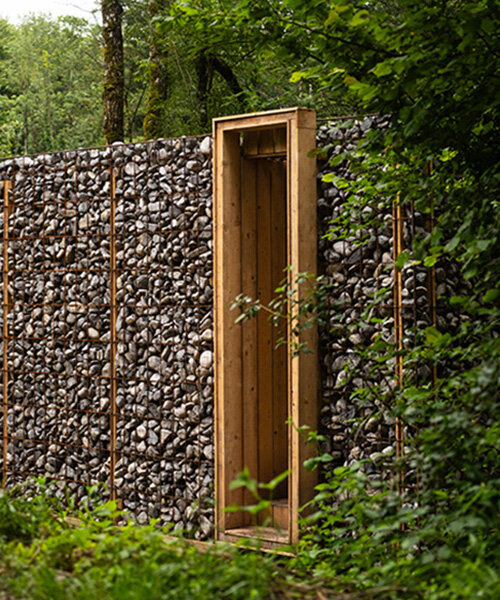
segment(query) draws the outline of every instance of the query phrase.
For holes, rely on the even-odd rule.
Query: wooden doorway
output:
[[[302,425],[317,428],[317,354],[302,354],[294,359],[288,343],[275,350],[279,335],[290,341],[291,331],[285,322],[283,331],[273,327],[264,311],[243,325],[235,324],[236,314],[229,309],[235,297],[242,293],[267,304],[284,276],[292,286],[299,271],[316,271],[316,202],[315,159],[307,154],[315,147],[316,122],[314,110],[290,109],[214,120],[214,201],[215,253],[216,477],[217,534],[220,539],[234,539],[244,536],[259,537],[268,545],[297,541],[298,508],[312,496],[314,475],[304,470],[303,463],[311,451],[300,437],[297,428]],[[284,471],[290,470],[290,475],[275,490],[270,511],[253,516],[244,511],[226,512],[227,506],[252,504],[252,496],[244,489],[230,489],[230,482],[246,467],[253,479],[266,483]],[[310,329],[300,334],[300,340],[316,351],[316,331]]]

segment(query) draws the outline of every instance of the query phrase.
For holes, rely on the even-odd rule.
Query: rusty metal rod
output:
[[[111,231],[110,236],[110,492],[112,500],[116,500],[115,474],[117,458],[116,453],[117,429],[117,379],[116,374],[117,330],[116,331],[117,313],[117,302],[116,298],[117,286],[116,253],[116,175],[113,165],[110,170],[111,180],[110,203],[110,227]]]
[[[395,358],[396,374],[396,381],[399,388],[403,387],[403,358],[400,353],[403,347],[403,330],[402,307],[402,272],[394,265],[394,333],[396,350],[397,354]],[[395,264],[399,255],[403,250],[402,214],[399,193],[393,207],[393,246],[394,258]],[[403,424],[398,416],[395,426],[396,446],[396,454],[397,458],[402,458],[404,454],[404,435]],[[399,478],[399,493],[402,494],[404,490],[404,473],[402,472]]]
[[[8,268],[9,264],[8,259],[9,215],[10,210],[9,203],[9,191],[12,186],[11,181],[3,181],[4,200],[3,205],[3,450],[2,454],[3,460],[3,469],[2,486],[6,486],[8,463],[7,459],[8,451],[8,423],[7,419],[8,413],[8,318],[9,306],[8,283]]]

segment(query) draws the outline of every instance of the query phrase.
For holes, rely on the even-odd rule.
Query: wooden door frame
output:
[[[287,162],[287,261],[292,267],[289,272],[289,284],[294,285],[298,272],[316,273],[317,258],[317,223],[316,159],[309,154],[316,144],[316,115],[314,110],[300,108],[281,110],[220,118],[213,120],[214,164],[214,268],[215,396],[215,470],[216,538],[231,539],[225,534],[235,520],[224,508],[232,504],[243,505],[243,490],[230,490],[229,485],[241,467],[243,456],[242,408],[244,403],[242,383],[242,350],[241,325],[235,323],[236,314],[230,311],[230,304],[241,291],[242,272],[241,249],[242,216],[241,211],[241,137],[244,132],[286,127],[286,147],[282,148]],[[316,430],[318,422],[318,372],[317,329],[312,327],[294,337],[297,342],[306,344],[314,353],[292,357],[293,350],[288,347],[288,414],[292,424],[288,426],[289,465],[291,469],[288,492],[289,512],[288,543],[298,541],[298,509],[311,498],[316,480],[316,473],[304,470],[303,462],[313,454],[313,448],[306,444],[298,429],[305,425]],[[289,340],[293,334],[289,325]]]

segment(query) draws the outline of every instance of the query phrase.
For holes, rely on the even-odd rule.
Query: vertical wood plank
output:
[[[242,408],[241,327],[234,323],[235,315],[230,309],[230,304],[241,291],[241,217],[240,194],[240,136],[238,132],[224,132],[219,135],[216,130],[214,165],[214,233],[215,253],[214,257],[215,327],[216,356],[215,361],[215,418],[216,440],[216,524],[220,531],[238,525],[238,513],[224,513],[224,507],[234,503],[242,504],[243,496],[241,489],[230,491],[228,486],[242,466]]]
[[[287,398],[287,355],[288,349],[286,344],[276,348],[279,337],[287,337],[286,323],[282,322],[279,327],[272,327],[273,396],[273,449],[272,456],[274,477],[288,469],[288,451],[287,428],[286,422],[288,413]],[[272,188],[271,215],[271,238],[272,248],[271,252],[272,270],[272,296],[276,295],[274,290],[286,276],[285,268],[287,264],[286,191],[286,164],[281,161],[272,161],[271,166]],[[274,497],[279,498],[286,497],[287,482],[283,481],[275,492]]]
[[[8,451],[8,408],[9,404],[8,397],[8,343],[9,339],[8,324],[9,302],[8,285],[9,265],[8,256],[9,234],[9,217],[10,213],[9,192],[12,187],[12,182],[7,180],[3,182],[3,374],[3,422],[2,426],[3,440],[2,449],[3,469],[2,486],[6,486],[8,463],[7,459]]]
[[[274,136],[273,129],[264,129],[259,132],[259,138],[258,155],[274,154]]]
[[[247,466],[253,478],[258,478],[258,458],[259,454],[258,443],[258,405],[257,320],[253,318],[242,324],[242,369],[243,387],[242,391],[243,407],[243,466]],[[257,179],[257,161],[242,159],[241,168],[241,256],[242,260],[241,283],[242,293],[255,300],[257,296],[257,191],[256,187]],[[249,491],[244,491],[244,505],[251,504],[254,500]],[[244,512],[243,517],[243,524],[249,524],[252,516]]]
[[[259,131],[250,131],[244,133],[243,144],[243,148],[245,155],[250,156],[258,154],[259,148]]]
[[[274,149],[275,153],[286,153],[287,147],[287,132],[286,127],[279,127],[274,129],[273,128],[274,145]]]
[[[273,444],[272,400],[273,396],[273,366],[272,325],[269,320],[269,315],[267,311],[261,310],[257,317],[258,349],[258,400],[259,422],[258,432],[259,462],[259,481],[268,482],[273,476],[272,456]],[[268,160],[257,160],[257,282],[258,298],[262,305],[267,305],[272,297],[272,281],[271,258],[272,254],[271,209],[271,174]]]

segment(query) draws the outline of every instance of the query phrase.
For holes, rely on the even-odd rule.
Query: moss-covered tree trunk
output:
[[[149,139],[161,137],[167,133],[166,113],[166,104],[169,98],[170,86],[168,67],[168,41],[158,31],[156,25],[156,18],[162,14],[169,6],[171,0],[150,0],[148,4],[148,11],[150,23],[150,46],[149,69],[149,85],[148,96],[143,128],[145,137]]]
[[[124,59],[123,52],[122,19],[123,9],[119,0],[101,0],[101,6],[103,25],[103,41],[105,70],[103,100],[104,124],[104,136],[107,143],[124,140]]]

